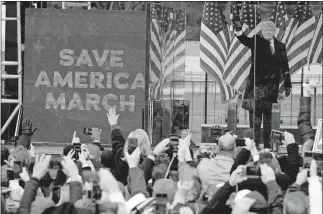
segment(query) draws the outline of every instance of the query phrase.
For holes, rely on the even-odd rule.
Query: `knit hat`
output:
[[[172,202],[177,191],[177,183],[170,179],[160,179],[156,181],[153,187],[153,195],[155,198],[156,194],[167,194],[167,200],[168,202]]]
[[[90,159],[99,160],[100,160],[101,155],[101,151],[99,147],[98,146],[89,144],[88,146],[87,144],[87,148],[89,152],[90,158]]]

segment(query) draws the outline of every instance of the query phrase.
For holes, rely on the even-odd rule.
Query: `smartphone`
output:
[[[261,171],[259,170],[258,169],[256,166],[247,166],[246,170],[246,174],[248,178],[259,178],[260,175],[261,177]]]
[[[73,145],[73,149],[75,152],[73,156],[73,159],[74,157],[77,161],[79,159],[79,155],[77,154],[81,153],[81,144],[79,143],[74,143]]]
[[[236,147],[242,147],[246,145],[245,143],[245,139],[243,138],[237,138],[236,141]]]
[[[165,214],[167,210],[166,209],[167,198],[167,194],[156,194],[156,214]]]
[[[86,135],[92,135],[92,128],[89,128],[85,127],[84,130],[83,134],[84,133]]]
[[[54,186],[52,190],[52,201],[56,204],[60,201],[61,189],[61,187],[59,186]]]

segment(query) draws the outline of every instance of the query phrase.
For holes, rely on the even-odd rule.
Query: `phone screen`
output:
[[[258,178],[259,176],[258,170],[257,167],[253,166],[248,166],[246,169],[246,173],[247,177],[252,178]]]

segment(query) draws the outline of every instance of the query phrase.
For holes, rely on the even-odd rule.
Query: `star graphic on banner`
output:
[[[40,56],[41,55],[41,51],[46,48],[40,44],[40,40],[39,38],[37,44],[33,44],[33,48],[32,53],[38,52],[36,53]]]
[[[66,43],[64,44],[68,44],[68,36],[71,36],[71,34],[68,30],[68,28],[66,24],[65,23],[62,31],[61,31],[56,41],[62,40]]]

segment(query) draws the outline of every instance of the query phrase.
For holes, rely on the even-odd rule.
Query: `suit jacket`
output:
[[[272,54],[270,45],[269,41],[258,35],[250,38],[243,34],[237,37],[241,43],[251,49],[252,55],[252,63],[249,75],[248,75],[246,88],[245,92],[244,99],[254,99],[254,98],[271,103],[276,103],[278,96],[279,84],[283,75],[285,89],[286,88],[291,88],[291,82],[290,78],[288,60],[286,50],[286,46],[275,38],[274,39],[274,44],[275,52],[276,53]],[[256,86],[256,97],[254,97],[254,86]],[[255,37],[256,39],[256,48],[255,45]]]

